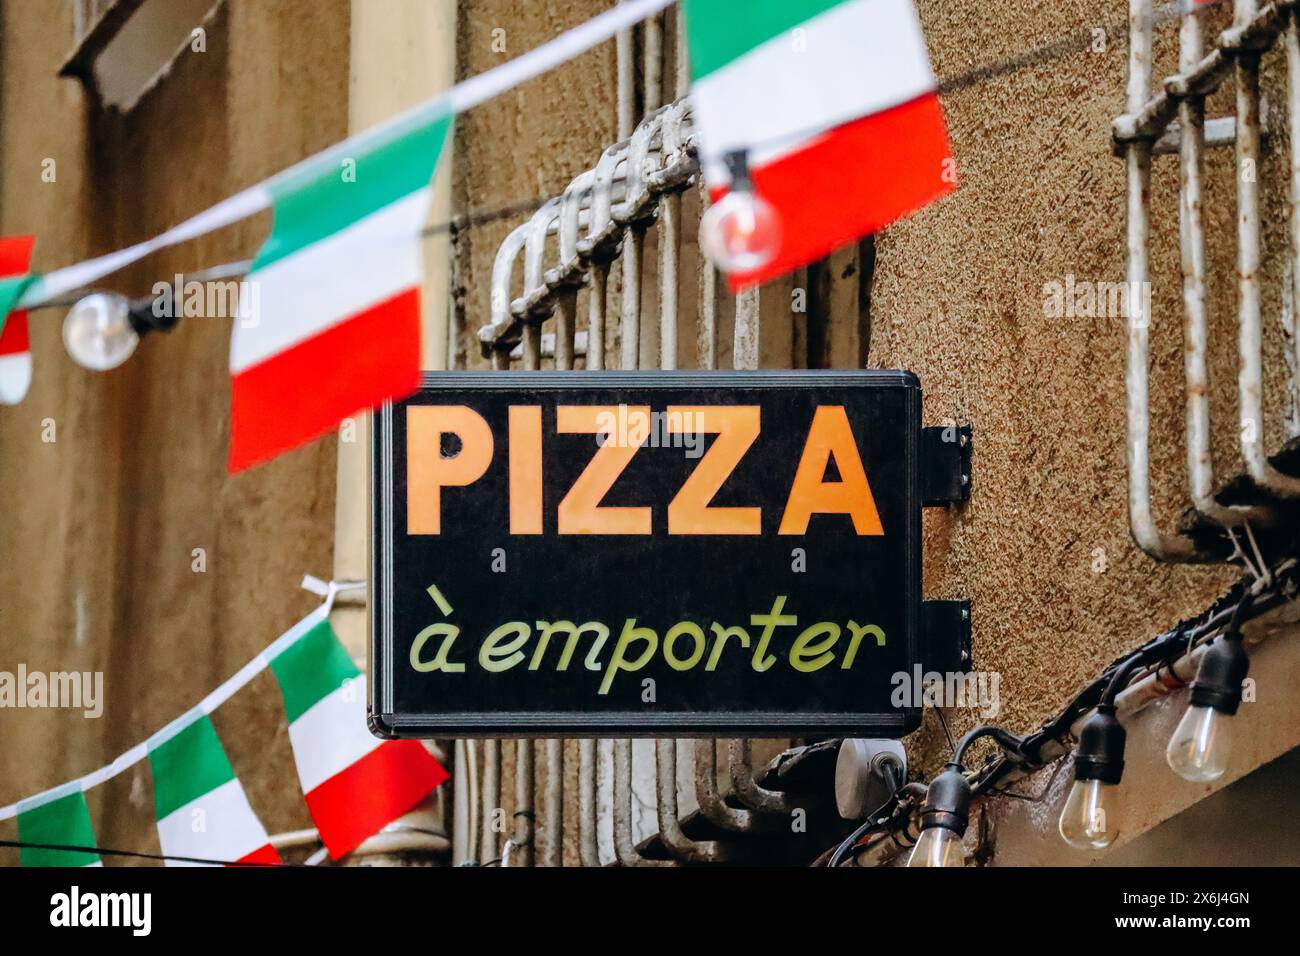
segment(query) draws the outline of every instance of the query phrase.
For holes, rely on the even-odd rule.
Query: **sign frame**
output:
[[[369,683],[368,720],[372,734],[385,738],[505,737],[510,738],[646,737],[756,737],[837,736],[902,738],[919,727],[923,713],[919,704],[882,711],[818,713],[760,709],[743,713],[649,713],[642,711],[592,713],[488,710],[454,714],[397,714],[394,707],[393,639],[394,571],[395,408],[410,400],[385,403],[374,412],[369,445],[371,571],[368,638]],[[855,370],[659,371],[425,371],[418,395],[427,391],[499,390],[514,387],[532,390],[676,389],[684,387],[786,389],[804,390],[820,386],[904,389],[908,426],[900,442],[905,463],[903,552],[908,572],[903,614],[907,667],[925,666],[922,626],[922,391],[918,377],[906,370]]]

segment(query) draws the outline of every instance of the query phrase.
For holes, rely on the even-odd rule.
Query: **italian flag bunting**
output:
[[[449,776],[442,766],[417,740],[385,741],[371,735],[367,727],[365,680],[325,619],[276,656],[269,662],[283,695],[295,761],[307,805],[331,858],[339,859],[390,822],[414,808]]]
[[[25,311],[11,311],[13,306],[35,278],[28,272],[35,236],[30,236],[0,237],[0,404],[12,405],[18,403],[26,396],[31,380],[32,366],[28,333],[28,317]]]
[[[153,778],[156,820],[163,855],[174,857],[186,857],[234,863],[279,863],[281,858],[269,842],[267,832],[251,808],[208,715],[200,715],[177,731],[165,731],[147,745]],[[167,860],[167,866],[204,865],[190,862]]]
[[[66,846],[94,847],[96,843],[84,794],[79,787],[70,793],[42,795],[20,803],[17,816],[19,839],[21,843]],[[93,852],[79,852],[24,846],[20,848],[20,865],[27,867],[70,867],[103,866],[100,856]]]
[[[233,381],[229,467],[232,474],[323,435],[347,416],[417,389],[420,369],[420,288],[423,274],[421,237],[429,207],[432,177],[453,121],[450,113],[431,123],[388,131],[355,157],[339,161],[331,155],[308,161],[270,184],[274,220],[271,233],[252,266],[233,333],[230,366]]]
[[[726,194],[730,178],[723,159],[731,152],[746,150],[754,190],[777,208],[782,222],[782,244],[774,260],[752,274],[731,276],[733,287],[764,281],[815,260],[914,211],[956,188],[951,153],[926,45],[912,0],[684,0],[693,82],[691,98],[705,156],[704,171],[714,202]]]

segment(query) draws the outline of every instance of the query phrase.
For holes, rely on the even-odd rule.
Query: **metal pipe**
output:
[[[736,739],[729,742],[730,774],[736,797],[749,808],[760,812],[787,816],[799,807],[785,794],[764,789],[755,780],[752,765],[752,741],[748,739]]]
[[[1236,525],[1247,519],[1262,517],[1261,509],[1220,505],[1214,496],[1212,436],[1207,361],[1207,331],[1204,238],[1202,211],[1202,173],[1205,136],[1204,96],[1190,93],[1179,103],[1180,219],[1180,248],[1185,316],[1186,439],[1190,497],[1199,514],[1224,525]],[[1186,14],[1180,28],[1180,70],[1184,75],[1192,71],[1203,57],[1202,25],[1197,10]],[[1130,289],[1130,296],[1139,290]]]
[[[568,370],[573,368],[576,330],[577,289],[566,289],[557,295],[555,318],[556,316],[555,361],[557,369]]]
[[[501,742],[496,739],[484,739],[483,744],[483,758],[480,821],[481,819],[479,861],[485,864],[497,858],[499,851],[494,824],[501,806],[500,798],[501,760]]]
[[[473,837],[470,824],[470,803],[473,798],[469,784],[469,763],[467,755],[467,740],[458,739],[454,742],[453,753],[454,766],[453,773],[452,865],[459,865],[471,859]]]
[[[643,112],[648,113],[659,107],[662,101],[662,86],[664,51],[662,26],[660,15],[656,14],[643,21],[644,51],[644,97]]]
[[[605,366],[605,316],[608,278],[610,269],[609,263],[593,263],[590,274],[590,283],[588,291],[588,334],[586,354],[586,369],[591,370],[603,370]]]
[[[726,803],[718,789],[717,782],[717,741],[710,738],[694,740],[695,776],[695,790],[701,813],[711,822],[724,829],[740,833],[754,832],[769,823],[768,819],[761,817],[749,810],[733,808]]]
[[[1290,247],[1293,315],[1300,315],[1300,13],[1293,9],[1289,16],[1284,37],[1287,66],[1288,129],[1290,142],[1290,190],[1289,241]],[[1293,329],[1294,370],[1297,407],[1300,407],[1300,320]]]
[[[636,851],[631,810],[633,797],[632,786],[632,740],[624,738],[613,740],[613,831],[615,856],[620,865],[627,866],[653,865],[653,861],[647,861]]]
[[[733,368],[740,370],[754,370],[759,367],[760,315],[759,287],[753,286],[743,290],[737,294],[733,350]]]
[[[515,768],[515,797],[512,866],[534,866],[534,803],[535,779],[534,775],[535,761],[533,741],[529,739],[515,740],[516,763]]]
[[[563,792],[564,770],[563,740],[548,739],[544,741],[543,770],[545,776],[542,811],[542,830],[545,838],[541,845],[540,861],[542,866],[557,867],[563,866]]]
[[[627,225],[622,254],[622,305],[620,315],[621,367],[625,369],[637,368],[639,362],[642,285],[645,234],[648,225],[644,217],[650,194],[645,175],[651,140],[659,126],[658,117],[638,124],[632,135],[625,168],[626,197],[613,211],[613,219]]]
[[[1300,495],[1300,478],[1282,474],[1272,467],[1265,451],[1262,370],[1262,332],[1260,279],[1261,249],[1258,184],[1260,149],[1259,84],[1259,53],[1241,48],[1235,56],[1237,152],[1238,252],[1240,361],[1239,384],[1240,431],[1241,452],[1249,474],[1257,484],[1273,493],[1286,496]],[[1257,0],[1236,0],[1234,24],[1240,27],[1250,23],[1257,11]]]
[[[681,196],[675,193],[667,196],[662,203],[658,238],[660,254],[660,367],[664,370],[677,370],[678,328],[678,266],[680,254],[680,240],[679,227],[681,212]]]
[[[625,139],[630,135],[635,122],[634,105],[635,69],[633,42],[634,38],[632,29],[619,31],[616,37],[616,103],[617,129],[619,139]]]
[[[1135,139],[1125,145],[1127,184],[1127,278],[1128,284],[1126,381],[1127,453],[1129,476],[1129,513],[1132,536],[1141,549],[1157,560],[1186,562],[1209,559],[1186,537],[1161,533],[1155,525],[1151,510],[1149,462],[1149,374],[1148,361],[1149,305],[1143,292],[1147,287],[1148,261],[1148,215],[1151,142]],[[1127,104],[1130,114],[1139,114],[1147,100],[1151,85],[1152,17],[1150,0],[1130,0],[1130,48]]]
[[[699,863],[712,863],[725,862],[728,854],[725,848],[716,841],[692,841],[682,831],[678,812],[676,740],[660,738],[655,740],[657,787],[657,806],[660,839],[673,855],[684,862]]]
[[[529,321],[522,328],[523,362],[523,369],[529,371],[535,371],[540,369],[541,355],[541,326],[539,322]]]
[[[597,828],[598,816],[597,794],[598,790],[598,762],[597,741],[593,739],[580,739],[579,744],[579,842],[580,864],[585,867],[600,867],[600,860]]]

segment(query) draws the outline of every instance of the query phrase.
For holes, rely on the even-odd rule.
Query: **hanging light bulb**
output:
[[[68,313],[63,328],[63,336],[65,347],[71,357],[82,367],[96,371],[105,371],[118,367],[130,357],[139,341],[139,335],[131,316],[131,303],[124,297],[110,293],[94,293],[79,300]]]
[[[1067,843],[1078,849],[1102,850],[1111,845],[1119,834],[1120,812],[1118,801],[1118,787],[1123,773],[1126,732],[1115,715],[1115,705],[1103,702],[1083,726],[1074,760],[1074,783],[1062,811],[1059,822],[1059,832]]]
[[[731,179],[729,191],[722,199],[710,206],[701,219],[700,242],[704,254],[718,269],[729,274],[743,274],[758,270],[772,261],[780,250],[782,231],[780,216],[773,205],[755,192],[748,168],[746,153],[742,150],[728,154],[726,160]]]
[[[930,784],[921,813],[921,834],[908,861],[907,867],[960,867],[964,865],[962,838],[967,828],[971,789],[958,763],[950,763]]]
[[[1201,660],[1196,677],[1191,686],[1190,704],[1170,739],[1166,751],[1166,759],[1171,769],[1184,779],[1195,782],[1206,782],[1220,778],[1226,771],[1231,748],[1230,718],[1237,712],[1241,701],[1243,683],[1249,670],[1249,659],[1242,645],[1240,632],[1233,623],[1220,641],[1211,645]]]

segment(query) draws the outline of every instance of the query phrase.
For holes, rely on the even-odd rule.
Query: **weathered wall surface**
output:
[[[60,341],[61,309],[33,313],[34,385],[23,405],[0,412],[0,484],[9,503],[0,512],[0,670],[104,670],[106,700],[103,718],[89,721],[66,711],[6,711],[0,714],[0,804],[24,797],[97,767],[192,706],[316,602],[297,587],[304,571],[328,575],[332,556],[335,465],[334,442],[325,440],[232,480],[224,475],[228,419],[228,319],[187,319],[175,332],[143,343],[132,361],[107,375],[82,371],[67,358]],[[231,0],[208,26],[207,53],[182,55],[170,75],[127,116],[97,112],[78,83],[55,75],[73,40],[68,5],[44,0],[7,0],[3,5],[0,197],[0,233],[37,232],[36,268],[49,269],[148,237],[264,176],[347,135],[349,17],[346,0]],[[309,825],[296,780],[275,684],[266,674],[217,713],[215,721],[253,803],[271,832]],[[148,770],[143,764],[89,795],[102,846],[156,848]],[[138,296],[173,273],[246,257],[256,250],[267,222],[253,221],[151,259],[104,285]],[[57,183],[41,183],[41,160],[57,160]],[[46,418],[57,428],[55,443],[40,440]],[[192,570],[197,548],[204,549],[206,571]]]

